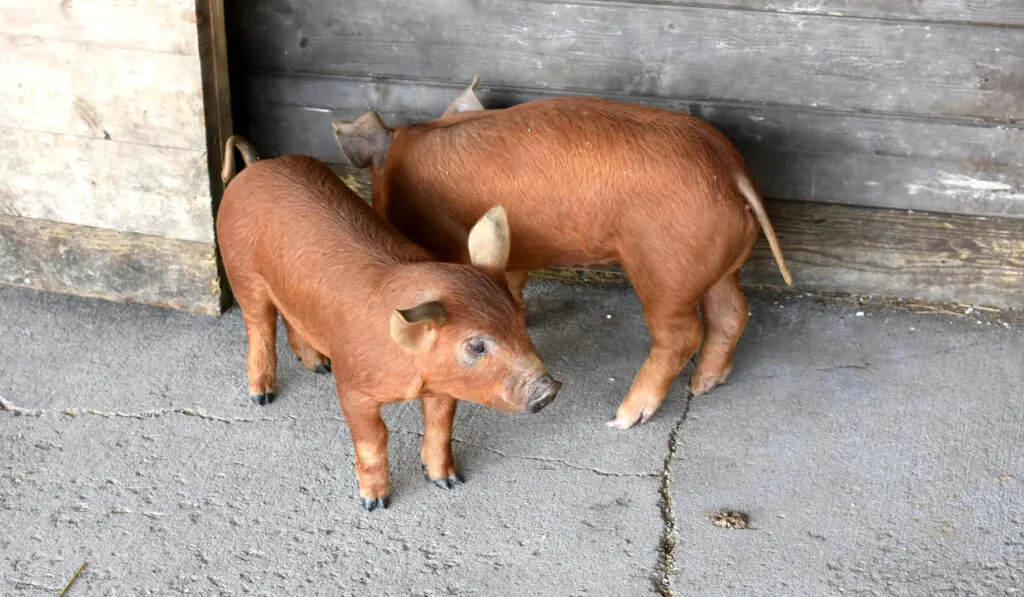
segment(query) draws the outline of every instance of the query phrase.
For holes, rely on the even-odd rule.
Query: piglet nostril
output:
[[[545,374],[535,382],[534,388],[531,393],[526,405],[526,410],[531,413],[537,413],[551,403],[555,398],[562,385],[561,382],[555,381],[549,374]]]

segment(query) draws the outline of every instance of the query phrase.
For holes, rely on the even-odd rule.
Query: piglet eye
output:
[[[467,345],[467,349],[470,354],[476,357],[482,356],[486,354],[487,350],[486,343],[482,340],[471,340]]]

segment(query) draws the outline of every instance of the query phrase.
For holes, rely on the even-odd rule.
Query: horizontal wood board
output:
[[[199,242],[213,241],[211,198],[206,159],[207,144],[195,1],[111,2],[95,0],[68,2],[15,2],[0,0],[0,14],[5,26],[0,35],[0,70],[4,75],[0,99],[0,213]]]
[[[80,42],[83,47],[106,47],[195,56],[197,37],[196,0],[0,0],[0,19],[5,34],[23,37],[68,42]]]
[[[207,315],[218,315],[221,311],[220,285],[213,243],[192,242],[26,218],[0,216],[0,282],[44,290],[120,301],[146,303]]]
[[[699,0],[619,0],[623,3],[640,7],[650,4],[661,4],[677,6],[698,6],[757,11],[894,20],[965,23],[980,25],[999,26],[1024,25],[1024,4],[1016,0]]]
[[[774,198],[998,216],[1024,217],[1024,128],[1020,125],[986,125],[964,122],[810,110],[798,106],[750,105],[612,96],[620,99],[697,115],[722,130],[743,153],[764,195]],[[305,153],[329,161],[343,161],[329,123],[333,118],[352,119],[368,109],[377,110],[388,124],[395,125],[435,118],[462,87],[458,84],[428,84],[360,78],[254,74],[244,79],[243,93],[247,100],[245,130],[262,155]],[[477,91],[486,108],[503,107],[556,95],[490,86],[484,81]]]
[[[213,242],[213,222],[211,209],[210,186],[205,151],[179,149],[143,144],[113,142],[88,137],[0,128],[0,214],[34,218],[200,242]]]
[[[4,73],[5,84],[0,87],[0,126],[17,129],[106,140],[202,151],[205,147],[198,54],[186,55],[106,46],[84,47],[82,43],[0,34],[0,72]]]
[[[568,93],[582,91],[656,97],[792,104],[825,109],[1011,122],[1024,116],[1024,29],[796,14],[655,3],[518,1],[484,0],[478,2],[355,0],[339,4],[322,0],[254,0],[235,10],[236,30],[241,31],[240,50],[250,68],[278,71],[404,77],[441,81],[467,80],[478,74],[494,85],[524,87]]]
[[[755,250],[741,272],[743,285],[803,291],[901,297],[940,302],[953,302],[1024,310],[1024,219],[992,218],[775,200],[766,202],[766,208],[793,278],[793,287],[786,287],[762,233]],[[334,162],[331,169],[366,201],[370,201],[370,178],[367,172]],[[618,267],[567,270],[572,278],[608,282],[625,282],[625,276]]]

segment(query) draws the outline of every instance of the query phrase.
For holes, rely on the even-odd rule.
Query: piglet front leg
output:
[[[430,396],[421,398],[424,424],[424,433],[421,449],[421,458],[427,480],[444,489],[449,489],[456,484],[461,484],[463,480],[457,471],[451,451],[452,431],[457,404],[456,400],[449,397]]]
[[[377,507],[388,508],[390,493],[388,454],[387,449],[388,431],[381,417],[381,405],[370,397],[365,395],[343,390],[339,384],[338,391],[342,411],[349,426],[355,449],[355,465],[363,507],[367,511],[371,511]]]

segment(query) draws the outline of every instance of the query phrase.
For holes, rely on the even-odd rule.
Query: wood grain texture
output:
[[[199,242],[213,243],[213,221],[205,150],[170,149],[165,147],[108,141],[85,137],[0,128],[0,213],[69,223]]]
[[[1024,3],[1013,0],[831,0],[658,0],[657,3],[684,6],[699,6],[802,14],[917,21],[948,22],[995,25],[1024,25]],[[639,6],[650,4],[651,0],[619,0]]]
[[[571,92],[617,93],[648,97],[705,99],[797,105],[838,110],[986,120],[1006,122],[1024,117],[1024,28],[1002,28],[863,19],[658,4],[639,6],[615,2],[579,3],[483,0],[479,2],[355,0],[340,5],[319,0],[254,0],[235,10],[243,52],[251,69],[463,81],[478,75],[491,84]]]
[[[983,215],[1024,217],[1024,125],[989,125],[862,114],[834,113],[789,106],[741,106],[712,102],[675,101],[622,96],[618,99],[694,114],[708,121],[726,134],[744,155],[763,194],[775,198]],[[352,78],[272,75],[245,78],[249,137],[264,156],[303,152],[328,161],[343,161],[330,125],[331,118],[352,119],[370,108],[379,112],[387,123],[395,125],[435,118],[462,87],[458,84],[432,84]],[[497,108],[556,95],[491,87],[484,81],[477,92],[486,107]]]
[[[192,56],[197,55],[196,0],[0,0],[0,19],[5,34],[67,42],[81,42],[83,47],[104,46]]]
[[[214,212],[224,190],[224,185],[220,177],[225,142],[233,133],[233,122],[228,64],[226,35],[222,0],[201,0],[197,3],[200,37],[199,46],[202,68],[202,80],[204,95],[206,145],[208,153],[208,167]]]
[[[794,280],[790,290],[868,295],[1024,309],[1024,219],[979,217],[833,205],[793,201],[766,201],[766,207]],[[763,234],[742,272],[741,281],[748,286],[786,288]],[[626,281],[621,269],[614,267],[539,271],[541,276],[608,282]],[[330,164],[334,172],[366,201],[370,201],[370,178],[366,172],[341,164]]]
[[[197,243],[17,217],[0,216],[0,283],[31,287],[47,291],[68,293],[112,300],[153,304],[206,315],[218,315],[222,312],[214,247],[211,243]]]
[[[206,147],[199,56],[143,51],[123,48],[90,46],[83,43],[15,36],[0,33],[0,69],[5,79],[0,88],[0,126],[35,131],[162,146],[171,148],[201,150]]]
[[[233,134],[233,123],[224,8],[223,0],[199,0],[196,4],[196,12],[199,35],[199,51],[202,68],[202,82],[204,94],[204,109],[206,125],[207,169],[211,199],[211,214],[216,215],[225,187],[220,175],[222,167],[225,141]],[[229,305],[233,300],[222,261],[218,258],[218,270],[220,274],[220,288],[223,304]]]
[[[1024,308],[1024,219],[987,218],[792,202],[770,202],[768,212],[794,278],[794,287],[799,290],[863,294],[971,304],[1018,309]],[[779,288],[783,285],[763,237],[742,273],[743,283]]]

